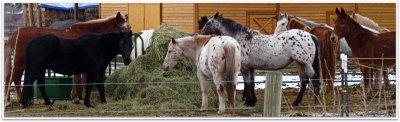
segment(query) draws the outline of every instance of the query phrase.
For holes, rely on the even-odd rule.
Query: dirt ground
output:
[[[42,100],[35,100],[35,104],[23,110],[14,99],[13,104],[5,109],[5,117],[262,117],[263,112],[264,90],[256,90],[258,101],[255,107],[247,107],[243,105],[242,96],[242,91],[237,91],[237,105],[235,111],[228,110],[223,114],[217,114],[215,105],[208,105],[213,110],[201,111],[198,109],[174,109],[152,110],[141,110],[129,109],[134,104],[128,100],[118,101],[109,101],[108,104],[99,104],[99,100],[92,100],[96,107],[94,108],[87,108],[81,104],[74,104],[69,101],[60,100],[55,102],[54,107],[56,108],[50,109],[44,106]],[[314,104],[314,98],[310,90],[307,90],[300,107],[292,107],[291,105],[298,93],[298,89],[294,88],[287,88],[283,90],[282,102],[281,117],[339,117],[341,112],[340,106],[341,98],[340,94],[336,93],[336,95],[326,95],[321,97],[321,104],[317,105]],[[395,91],[395,86],[393,85],[381,93],[381,98],[377,96],[370,99],[364,102],[362,95],[362,89],[360,85],[354,85],[349,87],[349,94],[350,102],[349,111],[350,117],[396,117],[396,100],[390,98]],[[339,92],[338,91],[338,87],[334,88]],[[379,93],[375,91],[374,93]]]

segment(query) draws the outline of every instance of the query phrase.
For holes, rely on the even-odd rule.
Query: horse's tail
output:
[[[17,42],[16,42],[18,38],[19,34],[19,28],[16,33],[15,31],[11,36],[10,35],[7,41],[4,45],[4,66],[5,80],[11,80],[6,78],[12,77],[10,76],[12,75],[11,73],[12,64],[11,62],[11,58],[13,54],[15,47],[14,47]],[[7,77],[8,76],[10,77]]]
[[[312,35],[312,39],[315,45],[316,52],[315,55],[314,60],[312,66],[314,70],[315,74],[312,76],[312,80],[311,80],[314,86],[316,86],[317,91],[314,92],[319,92],[320,86],[320,79],[321,81],[320,77],[321,73],[320,75],[320,55],[319,42],[318,38],[314,35]]]
[[[225,58],[225,74],[226,78],[224,79],[227,81],[228,99],[228,100],[230,103],[234,101],[235,100],[235,96],[236,84],[235,77],[237,77],[236,75],[238,67],[237,63],[241,63],[236,61],[237,58],[235,56],[237,51],[235,46],[227,45],[223,47],[225,52],[224,52],[226,57]]]

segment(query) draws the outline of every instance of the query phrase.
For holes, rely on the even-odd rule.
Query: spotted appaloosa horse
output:
[[[90,33],[118,32],[121,30],[127,31],[131,31],[131,27],[128,23],[128,15],[123,16],[118,12],[117,14],[104,19],[93,20],[85,22],[75,24],[68,28],[59,30],[57,29],[42,28],[32,27],[28,27],[20,28],[9,37],[9,39],[5,45],[5,62],[11,62],[11,58],[12,54],[14,55],[13,66],[11,66],[11,63],[6,63],[5,70],[5,85],[6,105],[11,104],[10,98],[10,94],[8,89],[13,81],[16,87],[17,98],[20,98],[21,90],[20,88],[22,75],[24,70],[24,62],[25,48],[28,43],[35,38],[46,35],[51,34],[55,35],[58,37],[66,39],[75,39],[83,35]],[[76,90],[76,85],[74,85],[71,93],[71,95],[74,102],[79,101]],[[76,84],[80,81],[81,78],[80,75],[75,76],[73,82]],[[82,80],[83,83],[87,80]],[[85,95],[83,91],[83,98]],[[84,76],[83,79],[87,79]],[[82,87],[85,89],[85,85]]]
[[[229,108],[235,108],[235,96],[237,77],[239,72],[240,66],[240,48],[239,44],[236,40],[231,37],[227,36],[213,36],[197,35],[195,36],[190,36],[177,39],[172,39],[169,45],[168,51],[165,58],[163,65],[166,71],[178,63],[176,62],[186,57],[192,58],[196,61],[197,69],[197,75],[200,82],[201,89],[202,93],[202,101],[201,110],[206,110],[208,106],[208,88],[207,77],[212,77],[217,90],[219,105],[218,103],[219,109],[218,113],[221,113],[225,111],[224,91],[223,82],[227,82],[227,89],[229,105]]]
[[[239,43],[241,47],[241,72],[245,82],[245,86],[243,94],[243,99],[245,99],[245,104],[249,106],[254,106],[257,100],[254,89],[254,73],[255,69],[272,70],[277,70],[285,68],[294,61],[298,62],[302,71],[300,75],[301,82],[301,90],[292,106],[298,106],[301,101],[305,91],[306,85],[309,81],[309,78],[315,79],[319,79],[320,69],[318,45],[318,39],[314,36],[306,31],[295,29],[272,35],[264,35],[257,31],[248,28],[232,20],[222,17],[218,12],[214,15],[213,15],[201,31],[204,34],[213,34],[230,36],[236,39]],[[312,80],[316,96],[320,95],[319,80]]]
[[[336,24],[334,28],[334,35],[330,38],[346,38],[347,42],[351,48],[355,57],[362,58],[396,58],[396,33],[394,32],[381,33],[377,33],[363,27],[358,23],[351,19],[349,15],[348,16],[342,7],[340,11],[337,7],[336,10],[337,18],[335,22]],[[377,68],[382,68],[385,70],[393,68],[395,66],[396,60],[386,59],[388,60],[360,60],[357,62],[364,65],[371,66]],[[364,79],[364,86],[367,91],[368,94],[370,90],[369,79]],[[365,74],[369,75],[369,72],[363,73],[364,77],[365,78]],[[363,68],[369,70],[369,68]]]
[[[311,29],[310,27],[303,23],[293,17],[289,17],[287,13],[285,12],[284,14],[280,13],[276,16],[277,21],[277,25],[275,29],[275,33],[278,33],[292,29],[301,29],[307,31],[316,36],[317,36],[319,41],[321,54],[320,56],[321,68],[322,78],[323,84],[327,83],[326,87],[322,87],[325,92],[325,94],[334,93],[334,89],[333,82],[336,71],[336,61],[337,55],[339,52],[339,43],[337,43],[336,44],[337,40],[330,40],[331,33],[332,35],[333,33],[333,28],[324,27],[322,24],[319,26],[315,26]]]

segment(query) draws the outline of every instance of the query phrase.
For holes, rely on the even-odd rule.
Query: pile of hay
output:
[[[188,35],[164,24],[162,24],[159,29],[155,30],[152,39],[153,40],[145,55],[140,56],[133,61],[126,67],[119,70],[114,73],[106,79],[106,83],[126,83],[124,84],[118,84],[106,85],[107,98],[111,98],[113,100],[131,101],[134,103],[132,108],[137,109],[150,109],[154,110],[161,109],[187,109],[200,108],[201,104],[201,94],[199,82],[196,75],[196,66],[194,60],[189,59],[187,58],[179,62],[175,67],[170,69],[170,71],[164,71],[162,66],[171,38],[178,38],[186,36]],[[216,102],[213,88],[213,82],[209,82],[209,104],[211,105]]]

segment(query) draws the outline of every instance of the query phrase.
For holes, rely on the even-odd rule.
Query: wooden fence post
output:
[[[264,111],[263,116],[266,117],[280,117],[281,110],[281,106],[282,86],[282,78],[283,76],[281,72],[268,72],[266,78],[265,86],[264,103]]]

